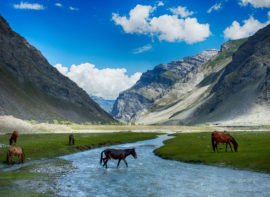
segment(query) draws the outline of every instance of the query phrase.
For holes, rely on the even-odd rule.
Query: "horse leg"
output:
[[[123,160],[125,163],[128,168],[128,164],[126,160],[127,159],[123,159]]]
[[[121,160],[120,158],[117,165],[117,169],[118,168]]]
[[[215,145],[217,152],[219,152],[218,149],[218,145],[217,147],[218,143],[215,144]]]
[[[107,163],[109,159],[108,158],[104,159],[106,160],[103,165],[103,168],[105,165],[107,169]]]
[[[233,152],[230,142],[229,144],[231,151],[232,152]]]
[[[226,143],[226,147],[225,151],[227,152],[227,147],[228,143]]]

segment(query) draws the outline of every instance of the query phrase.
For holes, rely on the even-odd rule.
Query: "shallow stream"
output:
[[[122,148],[120,149],[135,147],[138,155],[137,160],[130,156],[126,159],[129,165],[128,169],[122,161],[120,167],[116,169],[117,161],[111,159],[108,163],[108,170],[99,165],[100,153],[106,148],[101,148],[73,154],[61,157],[63,159],[72,161],[76,169],[60,177],[56,180],[55,185],[59,195],[64,196],[101,196],[120,197],[135,196],[174,197],[180,196],[187,197],[227,197],[225,196],[250,197],[261,196],[266,197],[270,197],[270,174],[259,173],[248,171],[202,165],[189,164],[180,162],[161,159],[153,154],[153,150],[162,145],[162,141],[170,138],[166,136],[162,136],[156,139],[114,146],[109,148]]]

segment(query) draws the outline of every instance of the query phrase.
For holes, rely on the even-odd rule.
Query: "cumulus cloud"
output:
[[[60,72],[64,75],[68,77],[76,83],[82,88],[90,95],[93,95],[112,100],[116,99],[118,97],[119,93],[129,88],[135,84],[140,78],[142,73],[137,72],[130,77],[126,74],[127,70],[123,68],[115,69],[108,68],[104,69],[99,69],[95,67],[95,65],[88,63],[84,63],[79,65],[72,65],[70,69],[61,65],[62,64],[56,64],[55,66],[58,70]]]
[[[155,9],[156,8],[151,6],[147,6],[139,5],[139,4],[129,12],[129,18],[128,18],[125,16],[122,17],[115,13],[112,14],[112,20],[116,23],[114,24],[122,26],[124,31],[127,33],[148,33],[150,27],[149,26],[149,16]]]
[[[176,8],[170,8],[170,10],[173,14],[181,16],[183,18],[185,18],[194,14],[194,12],[190,11],[188,11],[186,7],[179,6]]]
[[[152,45],[151,44],[147,44],[147,45],[137,48],[133,50],[133,54],[138,54],[148,51],[152,49]]]
[[[211,13],[214,9],[216,11],[221,9],[222,8],[222,4],[221,3],[217,3],[215,4],[211,7],[208,9],[207,13]]]
[[[241,6],[248,6],[246,5],[250,4],[255,8],[265,8],[263,7],[268,8],[270,8],[270,1],[268,0],[240,0],[240,2],[239,2]]]
[[[254,18],[252,15],[249,19],[243,21],[243,26],[240,25],[239,22],[235,21],[233,21],[232,25],[224,30],[224,36],[225,38],[234,39],[238,39],[250,36],[254,34],[257,31],[265,26],[270,22],[262,23]]]
[[[63,7],[64,6],[60,3],[55,3],[55,6],[59,7]]]
[[[20,2],[20,4],[15,4],[12,6],[16,9],[22,9],[37,10],[42,10],[46,8],[42,5],[37,3],[30,3],[24,2]]]
[[[174,15],[169,15],[165,14],[158,17],[150,17],[150,16],[156,8],[156,7],[140,5],[139,4],[129,12],[129,17],[125,16],[121,16],[115,13],[112,14],[112,19],[116,25],[120,25],[126,33],[133,33],[144,34],[152,36],[157,36],[159,40],[164,40],[170,42],[179,42],[184,41],[190,44],[197,42],[203,41],[211,35],[209,24],[200,24],[196,18],[187,17],[193,14],[193,12],[189,11],[184,7],[179,6],[178,8],[171,9]]]

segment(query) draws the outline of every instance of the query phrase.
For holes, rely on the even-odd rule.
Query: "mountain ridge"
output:
[[[12,115],[18,118],[25,119],[31,119],[40,121],[63,120],[69,120],[75,122],[100,122],[107,123],[115,121],[109,114],[101,109],[94,101],[89,98],[88,94],[75,83],[57,71],[57,69],[50,65],[41,52],[31,45],[21,36],[12,30],[5,19],[0,15],[0,93],[0,115]]]

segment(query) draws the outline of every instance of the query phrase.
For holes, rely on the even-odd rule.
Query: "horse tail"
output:
[[[214,132],[212,132],[212,137],[211,138],[213,151],[215,152],[215,143]]]
[[[101,152],[100,161],[100,165],[102,165],[103,155],[104,151]]]
[[[22,156],[21,160],[23,164],[25,159],[25,154],[23,148],[22,149],[22,153],[21,158]]]

